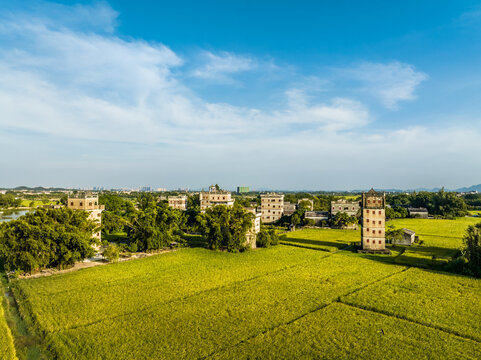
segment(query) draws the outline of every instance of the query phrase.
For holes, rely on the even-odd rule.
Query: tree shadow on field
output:
[[[308,245],[330,247],[336,248],[339,250],[345,248],[349,246],[350,245],[344,242],[337,242],[317,240],[298,238],[288,238],[284,235],[280,237],[280,241],[282,241],[286,243],[292,243],[292,246],[300,246],[297,244],[303,244]],[[311,247],[309,248],[314,249],[318,250],[316,248]]]
[[[207,247],[207,243],[205,239],[204,239],[202,235],[194,234],[182,234],[182,238],[186,243],[187,246],[192,248],[196,248],[200,247],[204,248]]]
[[[459,251],[455,249],[447,249],[442,247],[426,246],[402,246],[396,245],[387,247],[393,252],[391,255],[373,254],[358,254],[367,259],[387,264],[411,266],[426,269],[435,269],[440,270],[453,258],[457,255]]]

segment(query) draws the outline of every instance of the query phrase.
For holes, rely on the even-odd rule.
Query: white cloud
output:
[[[384,106],[390,109],[395,109],[400,101],[412,100],[416,98],[415,91],[419,84],[429,78],[425,73],[416,70],[412,65],[398,62],[393,62],[385,64],[365,62],[342,71],[348,77],[363,83],[363,90],[378,98]]]
[[[251,57],[237,55],[229,52],[220,52],[216,54],[208,51],[203,51],[200,56],[201,60],[201,65],[191,72],[192,76],[206,80],[210,80],[218,82],[229,83],[233,83],[234,81],[230,76],[236,73],[250,71],[254,69],[258,66],[257,62]]]
[[[464,131],[453,129],[408,128],[390,132],[365,129],[373,120],[368,108],[361,102],[340,94],[330,97],[324,91],[321,98],[313,89],[326,84],[316,78],[309,81],[309,87],[297,83],[286,91],[284,104],[275,109],[265,110],[206,101],[191,89],[182,74],[189,59],[184,59],[166,46],[133,39],[125,40],[108,33],[84,32],[66,25],[51,26],[52,19],[20,17],[1,22],[0,35],[16,41],[0,42],[0,152],[8,153],[16,142],[24,144],[13,155],[1,157],[0,167],[7,168],[12,186],[21,183],[33,185],[112,185],[117,186],[153,184],[153,178],[160,179],[158,185],[175,187],[207,184],[213,181],[234,181],[280,188],[348,188],[371,185],[378,186],[429,183],[443,175],[449,180],[455,173],[445,163],[466,174],[481,150],[481,143],[474,139],[481,135],[479,127]],[[409,65],[399,63],[379,64],[366,63],[349,70],[349,76],[363,82],[367,90],[381,99],[386,106],[394,107],[399,101],[413,99],[416,86],[427,77]],[[198,70],[201,79],[228,79],[235,74],[256,69],[260,61],[230,53],[206,53],[207,62]],[[481,173],[471,170],[467,183]]]

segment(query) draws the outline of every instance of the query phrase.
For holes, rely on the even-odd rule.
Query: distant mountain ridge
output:
[[[276,190],[263,187],[253,191],[261,192],[268,191],[276,191],[288,193],[299,192],[313,192],[336,193],[360,193],[368,191],[369,189],[341,190],[329,190],[331,191],[323,190]],[[0,188],[1,189],[11,190],[15,190],[19,191],[22,190],[45,191],[55,191],[72,190],[76,189],[61,188],[57,187],[43,187],[39,186],[35,187],[21,186],[13,188]],[[382,189],[376,188],[375,191],[388,192],[414,192],[412,191],[420,192],[418,191],[437,192],[442,188],[436,187],[437,188],[433,188],[399,189],[392,188],[388,189]],[[479,184],[466,187],[455,189],[446,189],[446,191],[463,192],[470,192],[474,191],[481,192],[481,184]]]

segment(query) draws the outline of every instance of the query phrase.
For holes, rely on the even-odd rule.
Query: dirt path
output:
[[[102,257],[94,257],[96,258],[87,259],[82,262],[79,262],[70,268],[61,270],[55,269],[47,269],[43,270],[39,273],[19,276],[20,279],[25,279],[36,278],[77,271],[83,269],[99,266],[111,264],[113,263],[107,261]],[[120,258],[117,262],[121,262],[133,260],[171,252],[179,250],[179,248],[175,248],[173,249],[166,249],[150,253],[136,253],[129,257],[124,257]]]

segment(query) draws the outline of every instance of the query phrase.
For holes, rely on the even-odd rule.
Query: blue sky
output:
[[[277,189],[312,189],[407,188],[445,186],[451,188],[481,183],[481,1],[405,1],[401,2],[371,1],[188,1],[150,2],[138,1],[84,2],[0,1],[0,153],[0,186],[33,185],[79,187],[135,187],[140,186],[205,188],[212,182],[231,189],[238,185]]]

